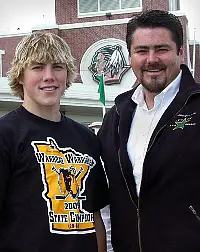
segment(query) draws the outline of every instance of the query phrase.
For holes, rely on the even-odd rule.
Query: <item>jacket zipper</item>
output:
[[[200,221],[200,218],[196,211],[193,207],[193,206],[190,205],[189,208],[199,221]]]
[[[138,203],[137,214],[138,228],[138,232],[139,242],[139,246],[140,252],[142,252],[141,237],[140,222],[139,206],[140,201],[140,197],[138,197]]]
[[[139,246],[140,252],[142,252],[141,239],[140,221],[139,206],[140,201],[140,197],[138,197],[138,207],[135,203],[132,198],[127,182],[125,177],[123,171],[120,158],[120,148],[118,151],[118,158],[121,172],[125,182],[129,195],[130,198],[132,202],[135,206],[137,211],[137,215],[138,229],[138,234]],[[168,123],[166,123],[156,134],[151,144],[147,150],[147,152],[149,152],[155,141],[155,140],[162,129],[165,128]],[[191,94],[190,95],[187,99],[183,105],[174,116],[176,116],[182,109],[186,104],[191,96],[195,94],[200,93],[200,92],[195,92]],[[119,112],[116,105],[116,111],[119,116]],[[197,216],[200,221],[200,218],[196,213],[196,218]],[[189,206],[190,210],[192,210],[191,207],[193,206]],[[118,128],[118,132],[119,134],[119,130]],[[141,184],[142,186],[142,182],[141,180]],[[195,213],[197,212],[193,209],[195,212]]]
[[[121,172],[125,182],[129,195],[130,198],[132,202],[136,208],[137,214],[138,232],[139,247],[140,251],[141,252],[142,252],[141,239],[140,223],[139,207],[139,197],[138,200],[138,207],[133,200],[132,196],[131,195],[130,190],[129,188],[125,177],[124,174],[121,163],[120,154],[120,148],[118,151],[118,158]]]

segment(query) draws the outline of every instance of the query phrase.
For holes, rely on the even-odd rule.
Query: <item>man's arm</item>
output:
[[[94,213],[94,221],[96,233],[98,247],[98,251],[101,252],[105,252],[107,251],[106,244],[106,233],[104,224],[101,216],[100,211],[98,211]]]

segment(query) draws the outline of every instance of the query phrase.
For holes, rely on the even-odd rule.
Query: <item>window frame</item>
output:
[[[105,16],[107,13],[111,13],[112,15],[117,14],[123,14],[137,12],[141,12],[142,10],[142,0],[139,0],[140,4],[140,7],[131,8],[123,9],[113,10],[99,11],[95,12],[81,13],[79,11],[79,1],[81,0],[77,0],[77,6],[78,18],[93,17],[101,16]],[[100,1],[100,0],[95,0],[98,1],[98,7],[99,9]],[[121,7],[121,1],[123,0],[118,0],[120,4]]]

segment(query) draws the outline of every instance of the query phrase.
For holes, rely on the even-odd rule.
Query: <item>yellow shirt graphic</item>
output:
[[[48,136],[47,141],[34,141],[30,144],[33,146],[37,162],[40,164],[42,177],[44,188],[42,195],[47,203],[49,218],[50,231],[53,233],[65,234],[72,233],[85,233],[94,232],[94,227],[93,214],[83,209],[82,202],[86,200],[85,189],[85,185],[91,169],[95,166],[96,163],[94,159],[88,155],[80,153],[69,147],[67,148],[59,148],[56,142],[53,138],[49,137]]]

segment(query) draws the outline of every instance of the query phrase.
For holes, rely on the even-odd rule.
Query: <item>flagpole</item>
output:
[[[106,113],[106,109],[105,105],[102,105],[102,109],[103,117],[103,119]]]
[[[103,118],[104,118],[106,111],[105,103],[104,105],[102,102],[102,106]],[[104,71],[102,71],[103,80],[104,90],[104,96],[105,94],[105,87],[104,82],[105,84],[104,79]]]
[[[196,54],[195,56],[196,50],[196,39],[195,38],[196,28],[194,28],[194,32],[193,47],[193,65],[192,70],[193,68],[192,74],[194,78],[195,75],[195,58]]]
[[[102,104],[102,109],[103,119],[106,113],[105,100],[105,96],[104,81],[104,71],[101,71],[101,75],[98,76],[99,81],[99,85],[98,92],[100,95],[100,97],[99,98]]]

